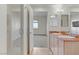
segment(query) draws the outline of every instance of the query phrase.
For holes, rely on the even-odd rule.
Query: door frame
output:
[[[31,31],[32,29],[32,21],[33,17],[32,19],[33,14],[32,13],[32,9],[30,5],[26,4],[24,4],[24,8],[23,8],[24,10],[23,14],[24,12],[24,29],[22,30],[24,30],[23,43],[23,53],[25,54],[29,54],[27,55],[32,54],[32,49],[33,51],[32,44],[32,40],[31,42],[32,38],[30,38],[33,32]],[[32,33],[31,34],[31,32],[32,32]]]

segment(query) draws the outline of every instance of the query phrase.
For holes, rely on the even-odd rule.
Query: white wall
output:
[[[28,25],[28,19],[27,16],[28,16],[27,12],[28,14],[27,9],[25,4],[23,8],[25,9],[23,9],[24,19],[23,24],[24,22],[23,31],[24,33],[23,38],[24,36],[23,43],[24,41],[23,45],[24,49],[23,47],[23,52],[24,54],[28,54],[28,42],[29,44],[28,39],[28,34],[27,36],[28,32],[27,33]]]
[[[2,5],[4,4],[0,4],[0,54],[6,54],[7,52],[7,5],[6,4]]]

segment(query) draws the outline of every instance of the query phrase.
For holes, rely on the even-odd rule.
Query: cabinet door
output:
[[[50,47],[52,50],[53,46],[53,35],[51,33],[49,38],[50,42],[49,45],[50,43]]]
[[[65,42],[65,51],[64,49],[65,55],[79,55],[79,42]]]
[[[53,53],[54,55],[58,55],[58,50],[59,46],[58,48],[59,42],[57,41],[59,41],[57,37],[58,36],[53,36],[54,40],[53,38]]]
[[[63,50],[64,46],[64,41],[62,40],[57,41],[59,42],[58,47],[58,53],[59,55],[63,55],[64,53],[64,48]]]

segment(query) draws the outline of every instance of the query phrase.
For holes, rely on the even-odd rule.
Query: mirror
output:
[[[68,27],[69,26],[68,15],[61,15],[61,27]]]
[[[57,27],[59,24],[59,19],[58,15],[55,15],[51,16],[50,22],[50,26]]]

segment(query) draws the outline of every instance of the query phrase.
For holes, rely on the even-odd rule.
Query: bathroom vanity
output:
[[[64,54],[67,55],[79,55],[79,38],[75,38],[71,40],[64,40]]]
[[[79,38],[75,38],[74,36],[66,35],[65,35],[61,33],[50,33],[50,48],[52,51],[54,55],[79,55]]]

